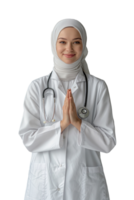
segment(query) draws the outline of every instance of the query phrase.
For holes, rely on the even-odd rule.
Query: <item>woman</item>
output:
[[[110,200],[107,184],[99,152],[108,153],[115,147],[116,143],[115,129],[110,97],[107,85],[105,81],[90,74],[85,59],[88,51],[86,46],[87,38],[85,29],[81,23],[74,19],[65,19],[58,22],[55,26],[52,32],[51,39],[52,50],[54,57],[54,67],[51,75],[44,76],[32,81],[29,86],[24,101],[24,111],[22,121],[20,127],[19,134],[26,148],[32,153],[26,190],[25,195],[25,200],[106,200]],[[84,106],[86,92],[88,93],[87,98],[87,103],[86,107],[89,111],[85,118],[79,114],[79,109]],[[87,78],[87,86],[88,91],[86,91],[86,76]],[[53,99],[53,89],[55,93],[55,99]],[[49,89],[44,91],[48,86]]]

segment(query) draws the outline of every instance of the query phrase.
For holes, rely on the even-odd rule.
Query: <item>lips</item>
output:
[[[72,56],[76,54],[74,54],[63,54],[65,55]]]
[[[64,54],[64,56],[69,57],[67,58],[75,56],[75,54]]]

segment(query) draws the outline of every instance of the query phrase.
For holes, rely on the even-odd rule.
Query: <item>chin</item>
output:
[[[68,64],[70,64],[76,61],[77,59],[72,60],[74,59],[70,59],[66,58],[68,59],[62,59],[62,61]]]
[[[71,61],[61,60],[67,64],[71,64],[72,63],[76,61],[73,61],[69,60]]]

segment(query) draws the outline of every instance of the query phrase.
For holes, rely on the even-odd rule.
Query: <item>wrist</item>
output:
[[[63,131],[64,130],[64,126],[63,121],[60,121],[61,131],[61,135]]]
[[[78,119],[75,123],[76,124],[72,124],[79,130],[80,133],[82,120],[79,118]]]
[[[68,125],[65,123],[64,122],[62,119],[60,122],[61,130],[61,134],[65,128],[66,129]]]

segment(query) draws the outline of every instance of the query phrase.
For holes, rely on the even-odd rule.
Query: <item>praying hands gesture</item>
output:
[[[69,115],[71,124],[73,125],[79,121],[79,119],[77,115],[76,107],[74,102],[72,94],[71,89],[68,90],[69,96],[68,95],[69,107]]]
[[[63,112],[63,120],[61,122],[61,126],[62,132],[68,125],[72,124],[74,126],[80,131],[80,129],[82,121],[77,115],[76,107],[75,105],[71,91],[71,89],[68,89],[67,92],[64,103],[63,108],[62,106]]]

